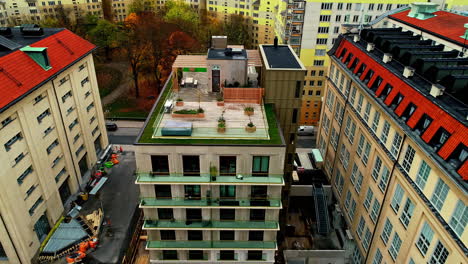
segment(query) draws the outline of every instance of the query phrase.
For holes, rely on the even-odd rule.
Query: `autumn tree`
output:
[[[96,27],[92,29],[89,33],[93,41],[98,47],[103,48],[105,52],[105,56],[106,60],[110,60],[110,54],[111,50],[115,48],[120,46],[123,41],[125,36],[123,31],[116,25],[106,20],[99,20]]]
[[[112,7],[112,0],[102,0],[102,7],[103,15],[104,19],[110,22],[113,22],[113,16],[114,18]]]
[[[193,34],[197,32],[199,28],[200,22],[200,18],[196,10],[186,3],[181,1],[168,1],[165,5],[163,10],[164,20],[169,23],[175,24],[186,32]]]

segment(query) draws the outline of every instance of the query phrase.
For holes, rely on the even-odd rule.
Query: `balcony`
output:
[[[145,220],[143,226],[144,230],[177,229],[191,229],[189,230],[201,229],[234,230],[244,229],[249,230],[279,230],[279,223],[276,221],[176,221],[154,220]]]
[[[253,185],[257,184],[262,185],[277,185],[284,186],[283,174],[270,174],[263,176],[254,176],[251,174],[238,174],[235,176],[218,176],[212,177],[208,174],[202,174],[199,176],[184,176],[180,173],[173,173],[166,175],[157,175],[153,173],[149,172],[150,173],[137,173],[137,177],[136,184],[156,184],[154,183],[163,184],[205,184],[228,185]]]
[[[150,208],[154,207],[165,208],[182,207],[187,208],[192,207],[197,208],[202,207],[231,208],[248,207],[252,208],[273,209],[281,209],[282,207],[280,198],[272,199],[241,199],[243,198],[235,199],[218,199],[214,198],[210,199],[201,199],[179,198],[156,198],[152,197],[150,198],[141,198],[140,208]]]
[[[235,241],[237,240],[229,241],[186,241],[176,240],[174,241],[148,241],[146,245],[146,250],[179,250],[183,249],[198,250],[204,250],[211,249],[215,250],[224,249],[243,249],[274,250],[278,249],[275,241]]]

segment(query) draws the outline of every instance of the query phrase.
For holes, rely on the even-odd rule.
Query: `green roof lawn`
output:
[[[159,144],[192,145],[196,144],[205,145],[258,145],[281,145],[283,144],[274,111],[274,108],[272,104],[265,104],[264,107],[269,127],[268,131],[270,138],[269,140],[256,140],[248,139],[250,140],[236,139],[183,139],[169,138],[165,139],[161,138],[152,138],[154,130],[153,125],[157,117],[161,113],[164,103],[172,88],[172,78],[170,77],[164,88],[162,93],[149,117],[142,133],[136,144]]]

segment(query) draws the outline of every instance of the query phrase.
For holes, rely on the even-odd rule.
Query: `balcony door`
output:
[[[200,165],[199,156],[183,156],[183,170],[184,176],[200,176]]]

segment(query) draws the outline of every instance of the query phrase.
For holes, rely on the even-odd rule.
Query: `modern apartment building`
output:
[[[71,194],[77,192],[89,170],[96,162],[98,153],[107,146],[108,142],[93,62],[92,52],[96,47],[66,29],[34,28],[1,28],[0,33],[0,163],[2,168],[0,175],[0,263],[31,263],[45,237],[58,219],[62,216],[64,205]]]
[[[364,29],[358,34],[345,34],[340,36],[329,53],[331,65],[326,87],[319,131],[318,146],[324,158],[324,171],[332,184],[332,188],[357,245],[353,257],[355,263],[465,263],[468,255],[467,244],[468,198],[467,193],[468,165],[467,116],[468,112],[466,59],[467,17],[443,11],[432,12],[433,7],[428,6],[411,11],[407,10],[390,16],[387,28]]]
[[[136,142],[137,177],[136,182],[140,187],[141,199],[140,208],[144,209],[145,221],[143,227],[148,233],[147,249],[152,263],[196,262],[202,260],[212,263],[275,263],[276,237],[280,227],[279,217],[282,207],[282,188],[285,184],[284,172],[288,154],[284,134],[282,124],[290,122],[293,106],[277,101],[279,96],[286,98],[299,96],[303,77],[303,68],[291,48],[284,45],[262,45],[259,50],[246,50],[238,46],[232,49],[228,46],[226,37],[213,37],[213,45],[206,55],[179,55],[173,65],[173,72]],[[277,70],[276,81],[283,86],[282,91],[271,83],[269,70]],[[182,116],[180,110],[199,109],[205,110],[195,116]],[[245,107],[252,107],[254,114],[249,116],[244,113]],[[221,91],[225,105],[215,102]],[[183,100],[183,106],[174,106],[178,98]]]

